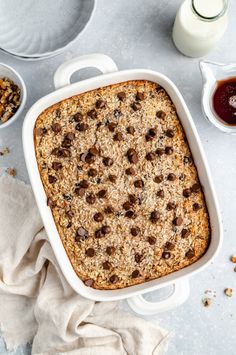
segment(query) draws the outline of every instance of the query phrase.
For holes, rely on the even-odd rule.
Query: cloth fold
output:
[[[103,302],[99,303],[88,300],[73,291],[62,274],[51,248],[38,211],[30,186],[8,176],[1,176],[0,182],[0,325],[7,348],[10,349],[33,339],[32,354],[51,355],[59,354],[98,355],[149,355],[153,354],[157,355],[165,353],[168,336],[168,332],[152,323],[121,310],[117,302]]]

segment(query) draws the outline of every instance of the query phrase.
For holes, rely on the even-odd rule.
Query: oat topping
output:
[[[208,246],[210,238],[210,227],[207,209],[196,169],[181,125],[174,106],[164,89],[154,83],[147,81],[130,81],[81,94],[62,101],[46,110],[38,117],[35,127],[35,150],[42,181],[47,195],[47,204],[52,211],[59,234],[74,270],[87,286],[99,289],[115,289],[130,286],[163,276],[192,264],[204,254]]]
[[[0,121],[3,123],[7,122],[15,113],[19,107],[20,105],[20,93],[21,95],[20,89],[13,81],[7,78],[0,78]]]
[[[225,295],[229,297],[232,297],[233,293],[233,289],[231,288],[226,288],[224,291]]]

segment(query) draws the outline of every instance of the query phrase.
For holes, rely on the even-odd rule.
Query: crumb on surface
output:
[[[6,171],[7,174],[13,177],[17,176],[16,175],[16,170],[13,168],[7,168]]]
[[[202,304],[203,302],[204,307],[209,307],[213,302],[214,301],[210,298],[206,297],[207,298],[202,299]]]
[[[231,258],[230,259],[232,263],[236,263],[236,256],[231,256]]]
[[[233,289],[231,288],[226,288],[224,291],[225,295],[229,297],[232,297],[233,293]]]
[[[10,149],[7,147],[6,147],[0,150],[0,156],[2,156],[6,155],[10,153]]]

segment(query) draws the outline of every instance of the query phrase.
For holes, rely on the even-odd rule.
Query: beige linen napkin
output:
[[[75,293],[65,280],[59,268],[48,240],[30,187],[8,176],[1,176],[0,181],[0,324],[7,347],[12,348],[33,339],[32,354],[43,354],[48,355],[61,354],[102,355],[138,355],[163,354],[166,347],[168,335],[166,331],[151,323],[120,310],[116,302],[95,303]]]

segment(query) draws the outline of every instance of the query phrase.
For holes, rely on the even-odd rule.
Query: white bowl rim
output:
[[[9,120],[4,123],[0,123],[0,130],[9,126],[18,119],[24,108],[26,101],[27,96],[27,92],[26,87],[24,81],[22,77],[15,69],[10,66],[5,64],[5,63],[0,62],[0,70],[2,66],[3,67],[4,67],[11,71],[19,80],[22,86],[22,88],[20,88],[22,92],[22,99],[19,107],[15,113]],[[0,74],[1,76],[1,72]]]

